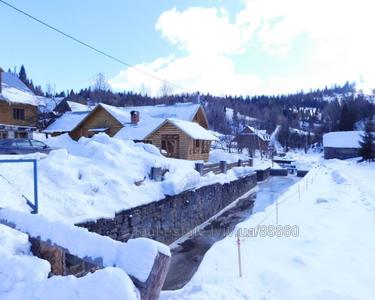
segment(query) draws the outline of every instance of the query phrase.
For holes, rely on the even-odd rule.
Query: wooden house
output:
[[[267,134],[266,130],[260,130],[250,126],[246,126],[235,138],[233,141],[237,143],[237,146],[241,149],[246,149],[259,150],[264,152],[268,150],[268,148],[270,140],[270,136],[271,135]]]
[[[47,128],[44,132],[52,135],[56,135],[67,132],[73,139],[77,140],[81,137],[92,137],[95,133],[103,132],[112,137],[139,142],[151,143],[158,147],[166,156],[187,159],[207,160],[210,147],[211,141],[216,139],[208,130],[208,121],[203,107],[198,104],[186,103],[180,103],[173,105],[165,105],[130,107],[118,107],[102,104],[97,105],[92,111],[86,112],[68,112],[64,114]],[[199,135],[195,135],[192,131],[196,131]]]
[[[32,138],[33,131],[36,127],[38,119],[38,99],[26,85],[15,75],[4,71],[0,67],[0,138]]]
[[[59,100],[56,106],[53,110],[57,115],[61,115],[65,113],[66,112],[80,112],[89,111],[89,109],[87,105],[71,101],[69,101],[65,99],[64,99],[60,101]]]
[[[197,123],[174,119],[166,119],[156,128],[152,132],[146,136],[145,140],[150,143],[161,149],[162,153],[169,157],[192,160],[201,160],[208,161],[212,141],[216,141],[218,139]]]
[[[324,159],[333,159],[335,158],[340,159],[347,159],[361,156],[359,154],[361,146],[360,142],[364,133],[363,131],[342,131],[340,132],[330,132],[323,135]]]

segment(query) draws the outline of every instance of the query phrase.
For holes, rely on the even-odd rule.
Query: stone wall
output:
[[[270,168],[265,168],[267,169],[262,169],[256,170],[257,180],[258,181],[265,181],[270,175]]]
[[[270,169],[270,176],[288,176],[288,169],[284,169],[283,168],[279,169]]]
[[[117,213],[113,219],[99,219],[94,222],[87,222],[76,225],[87,228],[90,231],[104,235],[120,241],[126,241],[131,238],[142,237],[147,237],[167,244],[171,243],[207,220],[256,186],[257,182],[257,177],[255,173],[248,176],[229,183],[221,184],[217,183],[209,186],[205,186],[195,190],[186,191],[178,195],[173,196],[169,196],[159,201],[137,207]]]

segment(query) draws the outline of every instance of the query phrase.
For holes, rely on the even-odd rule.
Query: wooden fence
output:
[[[253,165],[253,160],[251,159],[249,160],[239,160],[236,162],[232,163],[228,163],[225,161],[221,161],[218,163],[211,164],[197,163],[195,165],[195,169],[203,176],[210,172],[214,172],[212,173],[217,174],[225,173],[229,170],[235,167],[245,167],[247,166],[252,167]]]

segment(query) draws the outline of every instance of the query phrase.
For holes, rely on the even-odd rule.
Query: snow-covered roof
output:
[[[255,128],[251,126],[245,126],[248,128],[256,135],[261,139],[264,141],[270,141],[270,136],[267,132],[266,130],[260,130]],[[244,135],[246,135],[245,133]]]
[[[175,119],[167,119],[166,122],[170,122],[192,138],[198,140],[203,140],[218,141],[218,138],[213,135],[209,130],[207,130],[198,124],[198,123],[187,121]]]
[[[362,140],[363,131],[343,131],[339,132],[333,132],[327,133],[323,135],[323,145],[324,147],[345,148],[360,148],[360,146],[359,141]]]
[[[131,107],[116,107],[104,104],[99,104],[124,126],[114,137],[127,140],[143,140],[152,132],[157,128],[167,119],[176,119],[186,121],[192,121],[200,106],[199,104],[185,103],[179,103],[172,105],[141,106]],[[138,111],[140,115],[140,121],[136,124],[131,124],[131,117],[130,113],[133,111]]]
[[[1,88],[2,86],[0,97],[1,100],[5,100],[11,102],[27,104],[38,106],[42,97],[38,97],[15,75],[11,73],[7,72],[2,72],[1,74],[2,78],[1,83]]]
[[[127,140],[143,140],[153,131],[158,127],[166,120],[163,119],[149,118],[148,117],[146,121],[144,118],[137,124],[124,124],[124,127],[114,136],[117,138]]]
[[[87,111],[89,110],[88,106],[83,104],[71,101],[66,101],[72,112],[80,112]]]
[[[171,118],[188,121],[192,121],[198,110],[200,106],[199,104],[187,103],[179,103],[172,105],[166,105],[144,106],[122,107],[117,107],[104,104],[98,104],[101,106],[113,115],[120,123],[124,124],[130,122],[130,111],[138,111],[140,114],[140,121],[144,118],[168,119]]]
[[[90,112],[87,111],[83,112],[68,112],[64,113],[61,117],[57,119],[43,131],[44,133],[61,132],[69,132],[75,128],[89,113]]]

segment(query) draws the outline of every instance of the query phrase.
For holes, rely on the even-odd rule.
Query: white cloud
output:
[[[216,94],[280,93],[327,85],[355,79],[361,74],[375,86],[375,64],[373,59],[375,51],[375,40],[371,35],[371,31],[375,26],[375,20],[372,16],[374,5],[370,0],[314,0],[247,0],[243,9],[236,15],[231,18],[224,8],[205,8],[193,7],[181,12],[174,8],[161,14],[155,28],[180,51],[180,55],[158,58],[151,62],[142,64],[136,67],[171,81],[192,91],[210,92]],[[249,55],[249,44],[264,53],[264,60],[269,56],[288,56],[293,47],[293,41],[303,34],[312,46],[309,55],[304,58],[303,71],[299,74],[292,74],[286,65],[285,70],[273,73],[271,68],[267,76],[258,77],[255,73],[239,74],[235,68],[235,62],[238,57]],[[109,81],[114,88],[138,90],[145,86],[155,95],[161,84],[155,80],[138,73],[130,68],[122,71],[114,78]]]

